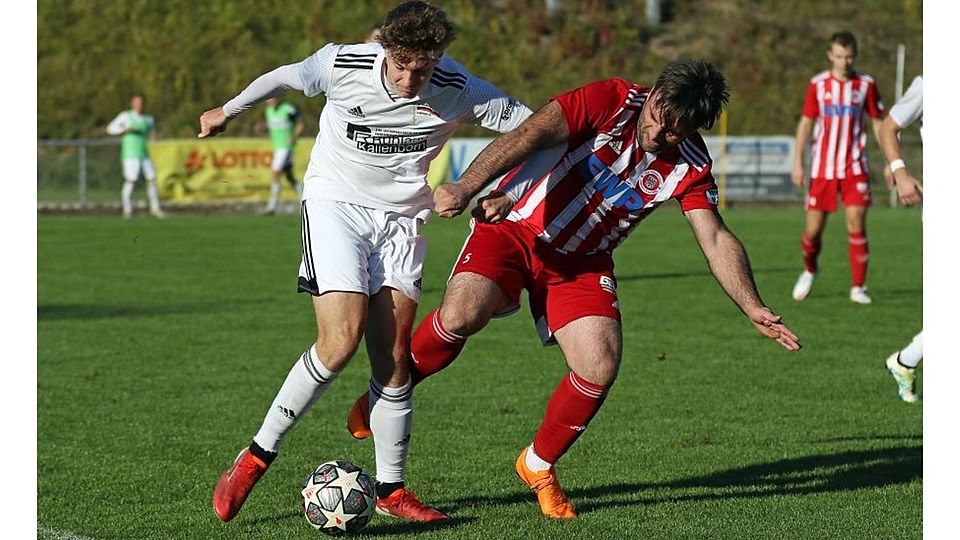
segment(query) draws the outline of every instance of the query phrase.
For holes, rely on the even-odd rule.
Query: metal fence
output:
[[[122,174],[120,162],[120,142],[115,139],[77,139],[73,140],[39,140],[37,152],[37,202],[103,203],[110,202],[119,202],[119,195],[122,182]]]
[[[72,140],[39,140],[37,158],[37,194],[38,204],[55,203],[79,204],[83,206],[112,205],[119,204],[120,190],[123,181],[121,172],[119,139],[76,139]],[[868,155],[870,160],[875,204],[895,204],[893,194],[888,191],[883,182],[880,166],[883,162],[877,144],[873,141],[868,144]],[[922,179],[923,171],[923,160],[922,145],[919,136],[911,134],[903,136],[902,147],[904,159],[909,165],[911,172]],[[143,197],[143,191],[139,189],[135,192],[135,197]],[[802,198],[798,192],[795,199],[799,202]]]

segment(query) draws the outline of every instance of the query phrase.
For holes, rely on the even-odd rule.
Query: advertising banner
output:
[[[267,138],[214,138],[210,139],[185,139],[161,141],[151,144],[150,152],[156,166],[161,198],[181,202],[229,200],[266,201],[269,196],[271,175],[272,149]],[[778,200],[801,199],[790,181],[795,140],[788,136],[747,136],[727,137],[725,141],[715,136],[704,137],[714,161],[714,174],[719,182],[725,180],[726,197],[730,200]],[[493,138],[453,138],[432,162],[428,175],[428,182],[433,189],[442,182],[456,182],[472,161]],[[298,140],[293,159],[294,178],[302,180],[314,141],[310,136]],[[296,193],[284,183],[282,200],[297,200]]]
[[[266,201],[269,197],[273,152],[269,140],[265,138],[217,138],[207,139],[184,139],[161,141],[151,144],[150,153],[157,169],[159,193],[163,199],[180,202],[231,200]],[[293,171],[295,179],[302,180],[313,143],[313,138],[301,138],[295,148],[293,160]],[[297,195],[284,180],[285,187],[281,193],[281,200],[298,200]]]

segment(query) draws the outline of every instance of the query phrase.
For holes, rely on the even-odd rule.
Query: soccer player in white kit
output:
[[[123,216],[126,220],[132,216],[132,193],[141,171],[146,181],[151,215],[160,218],[165,217],[160,207],[156,182],[157,174],[148,150],[148,142],[156,139],[156,128],[153,116],[143,114],[144,98],[135,94],[131,99],[131,109],[121,112],[109,124],[105,130],[111,135],[122,135],[121,146],[121,160],[125,182],[121,194]]]
[[[329,386],[356,351],[363,336],[371,362],[370,419],[376,451],[377,511],[420,522],[447,519],[446,515],[420,502],[404,485],[403,472],[411,436],[412,396],[408,362],[410,334],[420,294],[425,241],[418,231],[433,209],[433,196],[425,178],[429,164],[461,123],[477,124],[498,132],[511,131],[532,113],[525,105],[472,74],[442,52],[454,40],[454,30],[442,10],[423,1],[412,1],[397,6],[385,17],[380,43],[345,45],[329,43],[301,62],[280,67],[256,79],[233,100],[200,116],[201,138],[222,133],[230,119],[264,99],[292,89],[311,97],[324,93],[328,99],[320,117],[318,134],[307,168],[302,205],[302,258],[299,274],[299,290],[313,295],[318,337],[293,365],[253,440],[218,481],[213,497],[214,512],[225,522],[236,516],[251,490],[277,454],[281,440]]]
[[[918,121],[923,122],[923,83],[922,76],[918,76],[913,81],[907,91],[894,106],[880,128],[879,139],[884,156],[888,163],[901,201],[907,206],[922,202],[922,184],[909,171],[900,153],[899,131]],[[906,402],[913,403],[920,399],[915,392],[915,370],[923,356],[922,329],[906,347],[890,355],[886,361],[886,367],[897,383],[899,398]]]

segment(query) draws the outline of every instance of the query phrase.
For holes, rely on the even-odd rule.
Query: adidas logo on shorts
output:
[[[360,118],[365,118],[365,115],[362,110],[360,106],[358,106],[348,110],[347,113],[355,117]]]

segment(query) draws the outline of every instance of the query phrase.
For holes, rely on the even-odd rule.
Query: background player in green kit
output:
[[[296,142],[304,129],[304,124],[296,107],[291,103],[272,97],[267,100],[267,106],[265,112],[265,117],[273,148],[273,160],[271,165],[272,175],[271,193],[265,214],[275,214],[281,191],[281,173],[283,173],[292,187],[296,190],[298,196],[302,196],[302,186],[293,175],[292,166],[292,158]]]
[[[146,180],[151,215],[160,218],[165,217],[160,207],[156,180],[157,174],[149,155],[148,142],[156,139],[156,128],[153,116],[143,114],[144,98],[135,94],[131,99],[131,108],[118,114],[107,127],[107,132],[112,135],[122,135],[121,150],[121,158],[125,182],[121,192],[122,197],[123,217],[128,219],[132,214],[132,192],[141,172]]]

